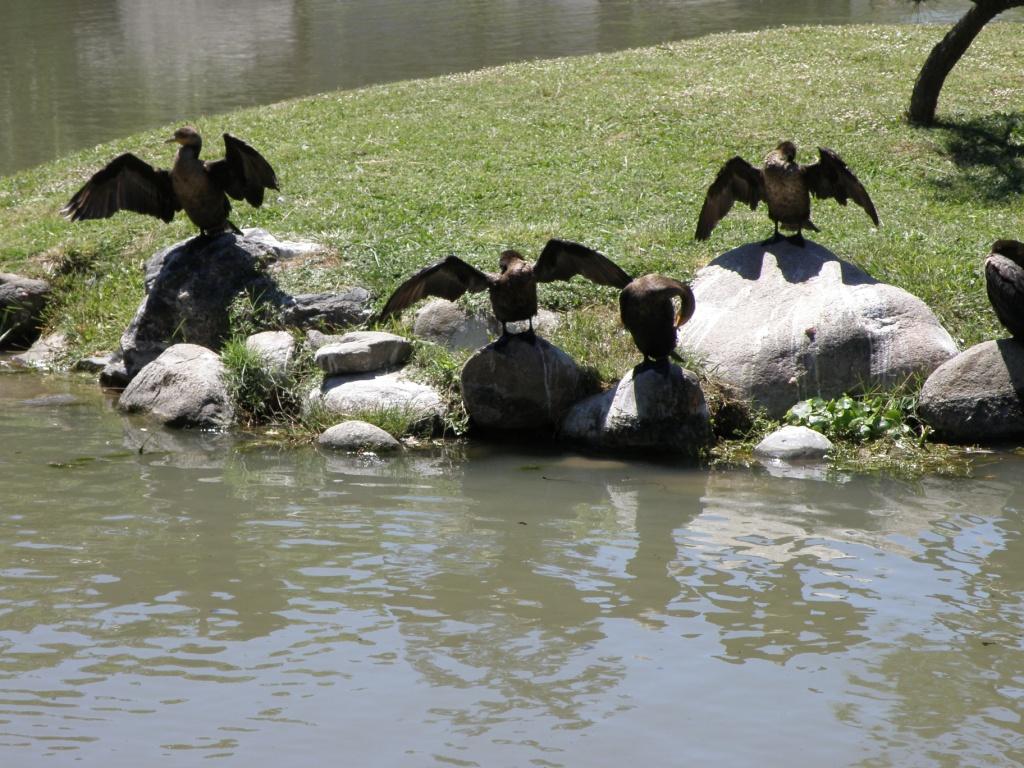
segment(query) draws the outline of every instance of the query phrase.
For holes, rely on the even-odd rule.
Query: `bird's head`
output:
[[[176,142],[182,146],[201,146],[202,141],[199,133],[193,126],[183,126],[175,131],[171,138],[167,139],[166,143]]]
[[[523,261],[523,257],[518,251],[509,249],[502,252],[500,257],[499,264],[501,273],[505,273],[514,263]]]
[[[786,140],[779,143],[776,148],[776,152],[782,155],[789,162],[795,162],[795,159],[797,150],[795,144],[788,140]]]

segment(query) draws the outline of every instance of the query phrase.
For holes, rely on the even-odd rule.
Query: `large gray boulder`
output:
[[[0,349],[12,347],[26,347],[38,337],[42,313],[50,294],[50,286],[46,281],[0,272]]]
[[[994,340],[973,346],[936,369],[924,384],[919,399],[918,414],[923,421],[933,428],[937,437],[945,441],[961,443],[983,443],[1024,438],[1024,345],[1012,339]]]
[[[131,381],[120,397],[117,407],[127,412],[142,412],[153,416],[169,426],[176,427],[219,428],[228,426],[233,418],[233,407],[224,382],[224,368],[218,355],[210,349],[192,344],[177,344],[170,347],[140,371]]]
[[[644,364],[630,370],[613,389],[592,396],[576,404],[564,419],[561,432],[564,439],[601,449],[622,452],[666,453],[696,456],[709,444],[712,434],[707,404],[696,375],[675,365]]]
[[[332,414],[344,417],[355,418],[388,410],[396,410],[415,427],[439,424],[444,414],[443,401],[439,393],[430,386],[410,380],[402,371],[381,374],[352,374],[326,377],[321,386],[310,393],[306,406],[314,408],[321,408]]]
[[[359,331],[346,334],[337,341],[320,347],[315,353],[315,363],[328,374],[366,373],[395,367],[405,363],[412,354],[412,345],[407,339],[391,333],[372,331]]]
[[[464,365],[461,375],[461,386],[466,411],[477,427],[496,430],[544,429],[557,426],[579,395],[581,373],[574,360],[565,352],[539,337],[530,340],[517,336],[509,336],[479,350]]]
[[[211,238],[196,237],[176,244],[155,254],[145,265],[145,296],[135,316],[121,337],[119,360],[123,365],[125,376],[129,381],[147,364],[176,342],[184,342],[218,350],[230,332],[229,309],[235,297],[245,290],[255,299],[277,293],[276,289],[265,273],[265,266],[276,258],[274,251],[262,241],[240,238],[230,232]],[[108,377],[110,384],[117,384],[113,367]]]
[[[955,343],[923,301],[896,287],[878,282],[862,270],[808,239],[804,248],[784,240],[770,245],[748,244],[724,254],[699,271],[692,285],[696,300],[696,313],[680,331],[680,345],[743,398],[765,408],[770,416],[779,418],[796,402],[813,396],[831,398],[867,387],[892,387],[912,374],[927,374],[958,352]]]

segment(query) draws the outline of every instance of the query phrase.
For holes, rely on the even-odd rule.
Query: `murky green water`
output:
[[[4,0],[0,5],[0,176],[77,149],[168,122],[194,122],[201,115],[333,89],[475,69],[520,60],[615,50],[729,30],[751,30],[780,25],[915,21],[949,23],[969,6],[968,0],[932,0],[919,7],[906,0],[215,0]]]
[[[384,461],[251,447],[222,436],[169,432],[118,416],[93,386],[7,374],[0,387],[0,765],[196,766],[203,757],[244,766],[685,766],[1015,766],[1024,761],[1024,511],[1024,464],[1012,456],[982,466],[973,480],[789,477],[761,471],[714,472],[492,449],[463,455],[436,453]]]

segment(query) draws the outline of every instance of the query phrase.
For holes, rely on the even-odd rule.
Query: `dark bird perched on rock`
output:
[[[780,238],[779,227],[797,232],[791,241],[798,245],[803,245],[802,229],[819,231],[810,218],[810,195],[820,198],[834,198],[843,206],[849,198],[865,210],[877,227],[879,221],[874,205],[865,189],[839,156],[828,148],[819,148],[820,161],[806,166],[795,162],[796,148],[791,141],[783,141],[765,157],[763,168],[757,169],[739,156],[733,157],[722,167],[708,191],[699,218],[695,237],[706,241],[719,221],[726,215],[737,200],[749,205],[753,211],[762,199],[767,203],[768,213],[775,226],[774,236],[764,243],[776,242]]]
[[[155,216],[169,223],[177,211],[183,209],[205,237],[229,230],[241,235],[240,230],[227,219],[232,208],[228,198],[244,199],[257,208],[263,203],[265,189],[278,189],[278,182],[274,171],[262,155],[244,141],[227,133],[223,134],[226,151],[224,159],[211,162],[201,160],[202,139],[194,128],[187,126],[178,129],[168,141],[180,144],[171,170],[157,169],[130,153],[121,154],[95,174],[71,199],[60,212],[72,221],[110,217],[121,209]]]
[[[575,242],[551,238],[545,246],[535,264],[530,264],[516,250],[506,250],[501,254],[499,274],[485,273],[453,255],[421,270],[401,284],[390,296],[378,318],[383,320],[426,296],[434,296],[454,301],[465,293],[488,290],[494,314],[502,324],[502,338],[508,337],[507,322],[530,320],[529,334],[533,332],[532,319],[537,312],[537,284],[569,279],[578,274],[598,284],[622,288],[630,282],[630,276],[601,253]]]
[[[656,274],[650,274],[635,279],[623,288],[619,296],[620,314],[623,324],[631,334],[637,347],[644,356],[645,361],[663,361],[670,356],[681,361],[675,352],[677,329],[691,318],[695,309],[695,298],[689,286],[683,282]],[[678,310],[674,305],[673,298],[677,298],[681,301]]]
[[[985,262],[986,292],[997,317],[1016,339],[1024,342],[1024,243],[1013,240],[998,240],[993,245],[991,251]]]

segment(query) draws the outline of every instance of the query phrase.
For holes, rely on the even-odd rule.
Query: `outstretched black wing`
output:
[[[88,219],[108,218],[121,209],[154,216],[168,223],[181,206],[173,190],[169,171],[157,169],[130,153],[126,153],[117,157],[90,178],[90,179],[59,212],[72,221]]]
[[[207,163],[208,170],[213,180],[230,196],[235,199],[244,199],[254,207],[261,206],[264,198],[264,189],[278,189],[278,182],[275,172],[265,158],[248,143],[225,132],[223,136],[226,150],[225,159]]]
[[[763,172],[738,156],[734,156],[722,168],[709,188],[700,213],[695,237],[699,240],[707,240],[715,226],[731,209],[736,200],[746,203],[753,210],[765,198]]]
[[[384,320],[392,314],[399,312],[425,296],[434,296],[454,301],[467,292],[479,292],[487,289],[491,283],[488,275],[452,254],[443,260],[419,271],[400,285],[391,295],[377,319]]]
[[[834,198],[842,205],[846,205],[848,199],[852,200],[868,214],[877,227],[880,223],[874,206],[867,192],[853,173],[835,152],[827,148],[819,147],[819,162],[802,167],[802,171],[809,190],[818,198]]]
[[[580,275],[598,284],[622,288],[633,279],[616,264],[602,254],[579,243],[558,239],[551,239],[546,244],[534,267],[534,277],[539,282],[551,282],[559,280],[569,280],[576,275]]]

